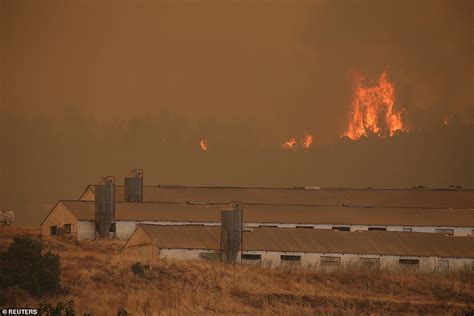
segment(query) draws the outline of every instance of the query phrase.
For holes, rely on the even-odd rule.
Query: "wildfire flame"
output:
[[[443,122],[445,126],[448,126],[450,123],[452,119],[452,114],[448,114],[444,117],[444,121]]]
[[[205,140],[201,140],[200,143],[200,147],[202,151],[207,151],[207,141]]]
[[[283,149],[289,150],[294,149],[297,147],[298,143],[296,139],[297,138],[290,138],[281,145]],[[304,149],[308,149],[311,145],[313,141],[313,136],[309,134],[306,134],[300,141],[302,146]]]
[[[282,148],[287,149],[294,149],[296,144],[297,143],[295,138],[292,138],[288,140],[282,144]]]
[[[355,74],[354,79],[355,86],[352,101],[352,110],[349,115],[349,120],[347,128],[343,135],[355,140],[363,136],[368,136],[368,134],[375,134],[381,137],[388,135],[392,136],[398,131],[407,131],[401,117],[402,111],[395,111],[393,107],[395,103],[395,89],[393,83],[390,82],[386,70],[380,76],[376,85],[371,87],[367,87],[362,84],[364,78],[360,75]]]
[[[301,141],[304,148],[307,149],[310,147],[313,141],[313,136],[309,134],[306,134]]]

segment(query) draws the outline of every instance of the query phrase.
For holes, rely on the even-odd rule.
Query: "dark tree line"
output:
[[[314,146],[307,150],[284,151],[279,145],[288,135],[281,131],[279,126],[260,126],[258,121],[194,119],[184,116],[174,116],[172,111],[162,111],[158,118],[134,118],[124,121],[96,121],[75,110],[59,120],[37,116],[26,118],[2,112],[0,116],[0,208],[8,208],[15,211],[18,224],[38,225],[58,199],[77,199],[87,184],[94,183],[103,175],[116,175],[119,183],[131,168],[143,168],[145,172],[145,184],[171,184],[261,185],[276,186],[307,185],[357,187],[411,187],[416,185],[439,186],[459,185],[472,188],[473,178],[473,127],[468,125],[441,126],[433,129],[418,130],[384,139],[370,137],[356,141],[341,139],[329,144],[321,144],[316,134]],[[208,151],[204,153],[199,148],[200,139],[208,140]]]

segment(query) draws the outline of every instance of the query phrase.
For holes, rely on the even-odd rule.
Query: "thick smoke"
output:
[[[452,184],[473,187],[472,114],[474,106],[472,91],[472,7],[472,1],[181,1],[148,2],[102,1],[61,2],[48,0],[32,2],[7,0],[0,3],[0,207],[17,211],[19,223],[38,224],[53,203],[62,198],[76,199],[86,184],[95,182],[103,175],[124,176],[130,168],[144,167],[146,184],[169,183],[258,185],[293,185],[410,187],[414,185],[448,186]],[[370,137],[353,142],[339,138],[346,129],[353,91],[349,74],[353,69],[363,73],[370,87],[386,69],[394,83],[396,94],[395,110],[406,109],[406,119],[410,132],[382,140]],[[294,150],[283,150],[282,143],[292,138],[298,143]],[[310,148],[303,146],[305,134],[313,136]],[[207,151],[200,150],[201,139],[207,142]],[[448,127],[443,124],[447,114],[450,118]]]

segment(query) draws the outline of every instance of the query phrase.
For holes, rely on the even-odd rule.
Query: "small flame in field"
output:
[[[295,149],[298,145],[296,138],[290,138],[281,145],[283,149],[290,150]],[[300,141],[301,146],[305,149],[308,149],[311,145],[313,141],[313,136],[310,134],[306,134]]]
[[[202,151],[207,151],[207,141],[205,140],[201,140],[200,143],[200,147]]]
[[[301,141],[304,148],[307,149],[310,147],[313,141],[313,136],[309,134],[306,134]]]
[[[296,143],[297,143],[295,138],[292,138],[288,140],[282,144],[282,148],[287,149],[294,149],[296,145]]]
[[[449,114],[445,116],[444,119],[443,124],[446,126],[448,126],[450,123],[452,119],[452,114]]]
[[[364,78],[360,75],[355,74],[354,79],[355,86],[352,101],[352,110],[349,115],[349,120],[347,128],[343,135],[355,140],[363,136],[368,136],[368,134],[375,134],[381,137],[388,135],[392,136],[398,131],[407,131],[401,117],[402,111],[394,111],[395,97],[395,91],[394,84],[389,81],[388,74],[384,71],[381,75],[376,85],[371,87],[367,87],[362,84]]]

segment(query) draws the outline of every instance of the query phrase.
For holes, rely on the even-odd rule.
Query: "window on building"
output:
[[[442,228],[444,229],[435,229],[435,233],[445,234],[450,235],[454,235],[454,229],[446,229]]]
[[[371,268],[378,268],[380,265],[380,258],[375,258],[361,257],[360,259],[360,263],[362,267]]]
[[[449,270],[449,260],[443,259],[441,260],[439,260],[438,265],[440,271],[443,272],[448,272]]]
[[[385,231],[388,229],[385,227],[368,227],[368,230],[371,231]]]
[[[56,226],[51,226],[50,229],[50,235],[57,235],[57,226],[55,225]]]
[[[399,259],[399,261],[400,267],[405,268],[418,269],[419,267],[419,259]]]
[[[412,232],[412,228],[410,227],[403,227],[402,230],[404,232]]]
[[[320,258],[320,262],[321,266],[339,266],[341,262],[341,258],[340,257],[332,256],[321,256]]]
[[[259,227],[272,227],[276,228],[279,226],[277,225],[267,225],[263,224],[265,225],[259,225]]]
[[[282,264],[297,264],[295,265],[301,264],[301,256],[293,255],[281,255],[280,257]]]
[[[334,226],[333,225],[332,230],[341,231],[350,231],[350,227],[346,226]]]
[[[220,253],[217,253],[207,252],[205,253],[200,253],[199,255],[200,259],[201,259],[209,261],[219,261],[221,260],[221,256]]]
[[[112,223],[109,230],[110,233],[115,233],[116,231],[116,223]]]
[[[243,254],[242,257],[243,260],[261,260],[261,255],[259,254]]]
[[[247,264],[251,264],[260,265],[261,263],[261,255],[259,254],[243,254],[242,257],[242,263]]]
[[[296,225],[296,228],[303,228],[314,229],[314,226],[306,225]]]
[[[71,224],[65,224],[64,227],[64,233],[66,234],[70,234],[71,232]]]

